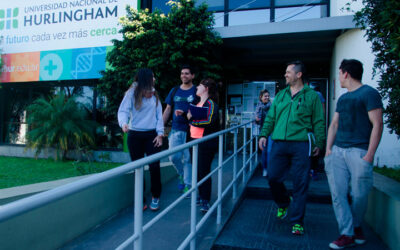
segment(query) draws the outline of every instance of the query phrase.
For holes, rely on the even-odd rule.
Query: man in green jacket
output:
[[[288,213],[288,206],[290,205],[289,215],[292,226],[292,233],[296,235],[300,235],[304,234],[304,229],[303,222],[305,210],[307,192],[310,176],[311,156],[319,154],[324,145],[325,137],[325,128],[324,113],[322,105],[317,93],[303,83],[303,78],[305,71],[305,67],[303,63],[299,61],[295,61],[287,64],[285,76],[288,87],[280,91],[276,96],[269,111],[260,134],[259,146],[261,151],[266,142],[266,138],[271,135],[274,142],[272,146],[269,165],[268,166],[268,180],[274,200],[278,206],[277,219],[284,219]],[[289,195],[283,182],[288,173],[290,168],[292,168],[293,178],[293,198]]]

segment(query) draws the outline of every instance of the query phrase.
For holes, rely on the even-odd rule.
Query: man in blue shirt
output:
[[[331,192],[333,207],[339,227],[340,237],[328,245],[333,249],[340,249],[358,244],[364,244],[366,240],[362,232],[361,226],[366,210],[368,202],[368,195],[372,187],[373,179],[373,164],[374,156],[382,135],[383,125],[383,105],[378,91],[371,87],[361,83],[363,68],[362,63],[354,59],[346,60],[341,61],[339,69],[339,80],[342,88],[346,88],[349,91],[340,97],[331,123],[328,132],[325,160],[325,168]],[[348,198],[349,193],[351,197],[351,203]]]
[[[317,180],[317,173],[320,169],[319,168],[319,161],[320,155],[316,156],[312,156],[311,159],[311,167],[310,174],[313,180]],[[314,90],[317,94],[321,102],[323,109],[325,115],[326,113],[326,104],[325,106],[326,101],[325,99],[320,91],[320,87],[318,82],[310,82],[309,84],[310,88]]]
[[[186,116],[183,116],[176,112],[176,110],[182,110],[187,113],[189,106],[196,98],[196,86],[193,85],[193,80],[195,76],[190,66],[185,65],[181,69],[181,73],[180,77],[182,82],[179,87],[173,88],[169,93],[165,101],[167,105],[164,111],[163,116],[164,124],[167,122],[171,114],[173,115],[171,132],[169,134],[169,149],[180,145],[186,143],[187,133],[189,126]],[[179,175],[179,190],[185,192],[191,188],[191,180],[192,170],[191,159],[189,149],[186,149],[170,156],[170,159],[174,165]]]

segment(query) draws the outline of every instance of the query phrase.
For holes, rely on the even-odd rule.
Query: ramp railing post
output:
[[[251,122],[250,137],[250,154],[249,152],[250,165],[249,170],[250,168],[250,173],[253,169],[253,145],[254,141],[253,132],[253,125]]]
[[[143,238],[143,185],[143,170],[143,166],[135,170],[135,193],[134,202],[135,200],[134,207],[134,234],[138,236],[138,237],[134,242],[134,249],[136,250],[140,250],[144,248],[142,248]]]
[[[244,129],[243,136],[243,149],[242,147],[243,153],[242,151],[243,155],[243,171],[242,178],[243,176],[242,180],[244,184],[246,180],[246,147],[247,139],[246,141],[247,134],[247,130],[245,125],[243,128]]]
[[[238,129],[235,129],[234,132],[234,149],[233,166],[233,178],[234,182],[233,185],[232,198],[235,199],[236,199],[237,195],[237,179],[236,181],[237,173],[237,153],[238,155],[237,148],[237,141]]]
[[[218,188],[217,192],[218,196],[218,200],[217,215],[217,224],[219,224],[221,223],[222,205],[222,174],[223,152],[223,135],[219,135],[219,143],[218,162],[218,168],[219,166],[218,173]]]
[[[193,148],[192,170],[192,186],[194,190],[191,194],[191,223],[190,230],[192,235],[196,235],[197,212],[196,199],[197,201],[197,188],[198,190],[197,179],[198,159],[198,145],[194,145]],[[190,241],[190,248],[191,250],[195,250],[196,248],[196,236]]]

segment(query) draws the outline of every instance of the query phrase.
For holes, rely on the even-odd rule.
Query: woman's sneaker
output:
[[[353,237],[344,235],[341,235],[338,239],[329,244],[329,247],[332,249],[342,249],[347,247],[351,247],[355,245],[355,242]]]
[[[356,244],[361,245],[365,243],[366,241],[366,240],[361,227],[355,227],[354,230],[354,240]]]
[[[267,170],[265,169],[263,169],[262,176],[265,177],[267,176]]]
[[[153,196],[152,201],[150,205],[150,209],[153,211],[157,211],[159,208],[159,198],[154,198]]]
[[[183,191],[185,187],[184,180],[182,175],[179,175],[178,178],[178,182],[179,180],[178,185],[178,189],[180,192],[184,192]]]
[[[183,193],[188,195],[185,196],[185,198],[190,199],[191,197],[191,193],[189,193],[189,191],[191,188],[191,186],[187,185],[186,184],[183,190]]]
[[[210,208],[210,205],[208,201],[206,200],[202,200],[202,205],[201,203],[200,211],[204,213],[207,213]]]

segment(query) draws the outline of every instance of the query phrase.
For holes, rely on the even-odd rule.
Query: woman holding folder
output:
[[[198,139],[218,131],[220,130],[219,117],[219,111],[217,103],[218,101],[218,84],[212,79],[208,78],[201,81],[197,88],[196,95],[200,97],[200,100],[195,105],[190,107],[187,116],[189,120],[190,128],[190,135],[192,139]],[[218,151],[218,137],[211,140],[199,144],[198,159],[198,182],[211,172],[211,164],[216,152]],[[200,210],[205,213],[210,209],[211,188],[211,177],[199,187],[200,205],[201,206]]]

